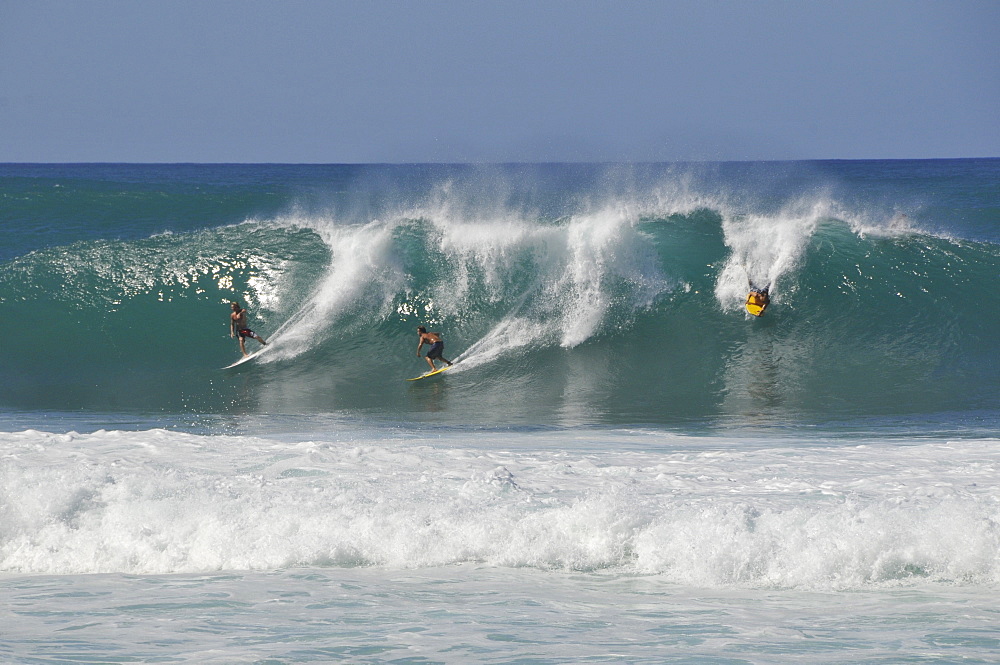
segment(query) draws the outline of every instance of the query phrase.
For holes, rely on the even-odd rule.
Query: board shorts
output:
[[[437,359],[442,357],[444,346],[443,340],[442,341],[434,342],[428,351],[425,357],[432,359]]]
[[[237,332],[242,339],[248,337],[254,339],[259,339],[258,335],[250,329],[241,329]]]

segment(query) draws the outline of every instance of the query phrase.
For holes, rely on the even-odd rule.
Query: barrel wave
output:
[[[167,202],[153,201],[146,185],[138,205],[92,215],[83,233],[70,223],[43,239],[37,219],[65,200],[47,192],[54,182],[72,182],[89,197],[112,196],[106,175],[100,188],[63,174],[17,180],[18,213],[29,228],[11,240],[0,265],[0,316],[4,329],[0,404],[9,409],[220,413],[357,414],[491,424],[631,424],[703,421],[768,425],[792,420],[814,422],[874,416],[980,411],[997,401],[996,275],[1000,272],[1000,248],[987,233],[960,233],[949,227],[946,202],[902,186],[872,194],[848,176],[812,175],[807,188],[786,173],[764,177],[663,167],[659,170],[486,168],[382,170],[356,168],[339,181],[326,171],[277,194],[262,184],[205,177],[153,177]],[[239,351],[228,333],[230,300],[247,304],[253,328],[270,342],[257,360],[223,372]],[[412,384],[402,381],[427,369],[415,355],[417,324],[442,333],[455,369],[439,379]],[[742,310],[749,284],[771,286],[772,304],[759,320]],[[212,208],[195,214],[198,186],[211,190]]]

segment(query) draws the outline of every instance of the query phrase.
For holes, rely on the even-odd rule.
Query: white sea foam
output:
[[[510,345],[507,331],[517,329],[517,345],[553,343],[571,349],[597,334],[614,304],[610,296],[614,281],[629,282],[631,301],[624,306],[632,312],[652,305],[658,295],[672,288],[647,240],[636,228],[636,217],[625,208],[611,208],[554,222],[525,219],[509,216],[501,220],[471,221],[455,217],[449,207],[420,211],[419,216],[432,219],[438,234],[438,247],[452,264],[455,277],[434,293],[434,300],[444,313],[459,317],[465,312],[472,283],[481,278],[491,300],[512,300],[515,304],[491,331],[471,345],[463,357],[474,364],[505,354]],[[532,262],[532,279],[518,294],[503,291],[523,269],[524,261]]]
[[[723,227],[726,243],[732,250],[716,282],[716,297],[726,310],[738,309],[743,304],[749,286],[760,287],[769,286],[775,298],[780,298],[780,281],[783,276],[795,269],[805,253],[808,241],[816,229],[819,220],[831,214],[831,203],[825,199],[800,201],[788,206],[779,213],[772,215],[727,213],[724,218]]]
[[[992,490],[1000,462],[995,441],[852,445],[789,444],[759,448],[742,441],[706,443],[662,434],[574,433],[478,435],[473,446],[464,433],[387,439],[373,433],[341,432],[317,440],[290,442],[250,437],[204,436],[158,431],[58,435],[35,431],[0,435],[3,499],[0,508],[0,571],[7,573],[192,573],[319,566],[379,566],[389,569],[430,568],[470,562],[491,566],[657,575],[674,582],[699,587],[834,589],[876,587],[929,579],[957,584],[988,585],[1000,582],[1000,507]]]
[[[293,309],[294,313],[276,329],[270,338],[268,351],[261,355],[260,362],[271,362],[293,358],[316,346],[332,334],[336,321],[345,311],[364,302],[373,306],[374,312],[385,315],[394,295],[404,288],[404,277],[391,251],[393,225],[376,220],[364,225],[341,225],[332,219],[297,216],[275,220],[276,225],[297,228],[308,228],[316,232],[330,251],[330,260],[322,276],[310,295]]]
[[[749,285],[770,286],[774,300],[781,302],[783,279],[800,267],[811,237],[824,219],[841,219],[856,234],[909,231],[905,216],[884,222],[846,211],[825,192],[785,202],[778,211],[752,212],[725,196],[700,193],[689,178],[680,177],[633,199],[623,195],[579,210],[561,220],[546,219],[538,212],[479,202],[472,206],[448,181],[437,187],[427,204],[388,212],[364,223],[298,211],[266,223],[281,227],[310,229],[318,235],[330,253],[329,263],[309,296],[300,303],[286,303],[280,308],[294,312],[270,337],[271,346],[260,362],[293,358],[322,343],[337,328],[345,314],[360,307],[376,320],[396,313],[419,316],[423,324],[474,319],[486,305],[499,304],[507,310],[490,330],[469,342],[461,359],[471,366],[504,357],[523,345],[574,347],[594,338],[610,321],[652,307],[662,295],[685,285],[670,277],[639,222],[646,218],[690,214],[701,208],[719,211],[729,255],[716,280],[715,296],[724,311],[740,310]],[[418,287],[404,265],[399,235],[420,239],[422,257],[442,273],[434,283]],[[255,297],[267,307],[278,286],[265,282]],[[518,330],[517,344],[509,344],[509,331]],[[614,286],[627,283],[625,291]]]
[[[270,337],[267,352],[261,355],[261,363],[294,357],[324,341],[346,311],[362,306],[370,318],[383,318],[401,307],[395,303],[401,294],[411,294],[411,302],[401,306],[406,314],[419,314],[423,323],[433,324],[444,316],[457,320],[476,316],[482,307],[502,301],[509,310],[492,329],[471,344],[461,358],[471,366],[497,358],[524,344],[576,346],[597,334],[612,308],[621,309],[626,315],[651,306],[659,295],[675,286],[663,273],[658,258],[647,240],[636,228],[637,217],[625,207],[611,208],[556,221],[547,221],[508,211],[482,211],[471,219],[458,209],[456,201],[443,196],[434,206],[408,210],[365,224],[345,224],[337,220],[298,213],[273,221],[278,226],[312,229],[330,251],[330,262],[312,293]],[[417,293],[411,277],[405,273],[395,236],[402,231],[427,232],[422,249],[428,261],[438,257],[448,277]],[[629,283],[629,302],[609,296],[615,282]],[[511,345],[508,331],[517,328],[516,345]],[[530,280],[521,278],[530,264]]]

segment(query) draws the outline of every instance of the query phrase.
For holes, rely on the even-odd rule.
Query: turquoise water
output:
[[[997,279],[1000,260],[1000,160],[631,165],[0,165],[0,660],[12,662],[509,662],[902,663],[997,662],[1000,576]],[[224,371],[240,354],[227,325],[231,299],[247,304],[253,328],[270,342],[255,360]],[[406,382],[427,368],[415,352],[418,324],[442,333],[455,368],[434,379]],[[760,320],[741,309],[749,282],[771,286],[772,304]]]
[[[746,415],[780,424],[888,415],[918,416],[990,410],[998,401],[996,325],[988,315],[1000,305],[995,279],[1000,261],[997,239],[996,160],[734,164],[687,166],[568,166],[6,166],[0,172],[4,210],[0,317],[5,323],[0,404],[19,410],[148,411],[170,413],[361,413],[378,417],[534,425],[732,422]],[[422,393],[402,381],[426,367],[412,352],[419,323],[445,333],[448,353],[463,362],[435,391],[460,386],[460,397]],[[220,375],[238,351],[228,334],[228,300],[247,303],[255,329],[273,343],[256,365]],[[749,282],[772,285],[773,305],[761,320],[749,320],[742,308]]]

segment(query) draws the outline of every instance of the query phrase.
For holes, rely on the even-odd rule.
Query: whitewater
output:
[[[7,662],[867,663],[994,662],[999,658],[1000,521],[996,293],[1000,251],[1000,160],[606,165],[0,165],[0,660]],[[244,303],[267,346],[255,360],[223,371],[240,355],[227,321],[231,299]],[[416,353],[418,324],[442,333],[454,369],[430,380],[405,382],[427,368]],[[770,286],[773,303],[759,320],[742,310],[749,285]]]

